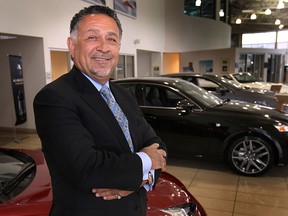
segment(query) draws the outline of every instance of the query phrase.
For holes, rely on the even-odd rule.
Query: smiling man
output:
[[[74,16],[70,24],[70,36],[67,41],[68,46],[74,65],[70,72],[44,87],[36,96],[34,100],[34,109],[37,132],[41,140],[43,150],[51,176],[53,193],[53,203],[50,216],[110,216],[114,215],[137,216],[142,216],[146,215],[147,190],[153,189],[161,171],[165,170],[167,153],[165,145],[144,118],[134,97],[124,88],[108,81],[114,71],[118,62],[122,29],[115,12],[106,6],[91,6],[80,11]]]

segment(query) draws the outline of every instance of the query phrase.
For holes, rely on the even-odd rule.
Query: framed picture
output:
[[[136,18],[137,13],[136,8],[137,8],[136,4],[136,0],[114,0],[114,7],[115,11],[121,14],[134,18]]]
[[[222,64],[222,73],[225,74],[229,73],[229,59],[222,59],[221,66]]]
[[[213,72],[213,60],[201,60],[200,62],[199,60],[199,64],[200,72],[202,73]]]
[[[93,4],[103,5],[106,5],[106,0],[82,0]]]

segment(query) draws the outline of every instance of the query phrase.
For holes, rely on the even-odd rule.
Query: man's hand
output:
[[[96,197],[101,197],[105,200],[111,200],[120,199],[129,195],[135,191],[129,191],[114,189],[107,189],[103,188],[99,189],[94,188],[93,190],[92,188],[92,193],[94,193]]]
[[[166,167],[166,156],[167,156],[166,152],[162,149],[157,149],[159,148],[159,144],[157,143],[155,143],[150,146],[144,148],[139,151],[141,151],[146,153],[150,158],[152,162],[152,168],[150,169],[155,170],[160,169],[163,171],[165,171]]]
[[[145,152],[150,158],[152,162],[152,166],[151,169],[155,170],[160,169],[165,172],[166,166],[166,156],[167,156],[166,152],[162,149],[158,149],[159,147],[159,143],[155,143],[150,146],[144,148],[139,151],[141,152]],[[93,188],[91,193],[94,193],[96,197],[101,197],[105,200],[111,200],[120,199],[129,195],[133,193],[135,191],[128,191],[116,189],[98,188]],[[146,184],[148,183],[145,179],[140,186],[141,187]]]

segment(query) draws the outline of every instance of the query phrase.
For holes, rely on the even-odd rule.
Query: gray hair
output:
[[[93,14],[104,14],[114,19],[117,25],[119,30],[120,38],[121,40],[123,30],[120,22],[115,11],[106,6],[98,5],[93,5],[89,7],[86,7],[78,12],[79,13],[75,14],[70,23],[70,35],[72,39],[77,40],[77,31],[79,27],[80,23],[80,22],[85,16]]]

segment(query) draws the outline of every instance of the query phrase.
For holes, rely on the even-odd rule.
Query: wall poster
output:
[[[213,72],[213,60],[203,60],[199,61],[200,74],[201,73]]]
[[[222,70],[223,75],[224,74],[228,74],[229,72],[229,59],[222,59],[221,62],[222,66],[221,64],[222,69],[221,67]]]
[[[137,13],[136,8],[136,0],[132,0],[128,1],[124,0],[114,0],[114,7],[115,11],[124,15],[134,18],[136,18]]]
[[[22,66],[22,61],[21,56],[9,55],[9,60],[11,77],[12,89],[13,93],[14,105],[16,117],[16,121],[15,125],[18,125],[23,123],[27,121],[26,113],[26,109],[24,91],[24,84]]]

